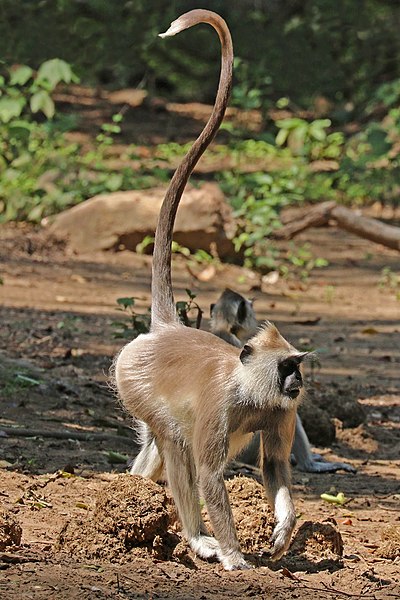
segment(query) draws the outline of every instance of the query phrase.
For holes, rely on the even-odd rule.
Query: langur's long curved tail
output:
[[[197,9],[186,13],[173,22],[170,27],[161,37],[173,36],[183,30],[200,23],[208,23],[217,31],[221,44],[221,69],[218,89],[212,113],[206,125],[177,169],[172,178],[160,211],[155,237],[152,268],[152,291],[151,330],[160,325],[177,321],[172,288],[171,271],[171,247],[173,230],[177,209],[183,192],[192,171],[194,167],[216,134],[222,121],[229,98],[232,84],[233,56],[233,50],[230,32],[224,20],[214,12],[201,9]]]

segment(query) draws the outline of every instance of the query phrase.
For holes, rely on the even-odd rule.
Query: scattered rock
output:
[[[387,527],[382,531],[381,536],[382,542],[376,552],[377,555],[383,558],[394,560],[400,556],[400,526],[393,525],[388,527]]]
[[[127,88],[107,93],[107,100],[113,104],[128,105],[134,108],[140,107],[147,96],[147,91],[141,89],[131,88]]]
[[[0,549],[1,551],[5,550],[8,546],[16,545],[20,545],[22,534],[22,529],[17,522],[15,518],[5,507],[0,505]]]
[[[56,239],[67,240],[71,250],[78,253],[122,248],[135,251],[137,246],[147,236],[154,236],[158,215],[166,190],[160,187],[148,190],[115,192],[96,196],[57,215],[50,226],[49,233]],[[188,186],[184,192],[177,216],[174,232],[174,240],[179,244],[192,250],[203,249],[209,252],[214,243],[218,254],[222,258],[234,255],[232,240],[234,233],[234,223],[231,210],[220,188],[215,183],[206,183],[199,187]]]

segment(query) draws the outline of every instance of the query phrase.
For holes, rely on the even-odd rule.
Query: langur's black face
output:
[[[286,359],[285,359],[279,363],[278,368],[281,392],[284,395],[289,396],[289,398],[294,399],[298,397],[303,386],[303,381],[299,366],[299,361],[291,357]]]

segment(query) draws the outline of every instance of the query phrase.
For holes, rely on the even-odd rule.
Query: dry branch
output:
[[[274,239],[280,239],[289,240],[299,234],[303,231],[311,227],[319,227],[327,224],[329,220],[331,211],[336,205],[336,203],[332,201],[328,201],[323,203],[312,209],[307,211],[307,213],[302,217],[288,223],[280,229],[276,230],[273,234]]]
[[[400,251],[400,228],[383,223],[379,220],[363,216],[343,206],[335,206],[331,211],[331,216],[340,228],[371,241],[375,242],[396,250]]]
[[[396,250],[400,251],[400,228],[383,223],[379,220],[363,216],[358,212],[343,206],[339,206],[334,202],[325,202],[310,210],[304,216],[289,223],[274,233],[274,238],[289,240],[308,228],[326,225],[329,221],[333,220],[338,227],[356,235]]]

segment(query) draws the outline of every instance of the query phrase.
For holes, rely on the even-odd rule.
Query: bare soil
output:
[[[308,474],[293,469],[294,498],[298,513],[298,527],[290,553],[275,565],[268,558],[268,539],[273,524],[255,471],[235,465],[227,473],[254,476],[228,482],[233,509],[243,549],[254,568],[248,571],[226,573],[218,563],[196,559],[182,540],[167,489],[126,475],[126,460],[136,452],[129,419],[122,411],[106,383],[112,357],[125,341],[114,338],[115,322],[127,318],[117,310],[117,297],[136,296],[138,310],[145,312],[150,303],[150,258],[127,252],[76,256],[47,239],[44,232],[21,225],[0,227],[1,322],[0,335],[0,541],[0,600],[136,598],[188,599],[233,598],[378,598],[400,598],[399,552],[400,348],[400,304],[391,285],[381,283],[384,266],[399,274],[399,254],[332,229],[312,229],[301,235],[299,243],[310,242],[313,250],[330,261],[329,267],[312,271],[307,282],[281,279],[273,285],[236,266],[217,265],[217,276],[202,282],[191,275],[184,260],[175,258],[173,276],[177,299],[185,299],[185,287],[196,291],[198,303],[206,310],[226,285],[255,298],[258,317],[272,319],[295,346],[317,349],[319,363],[307,372],[309,399],[334,422],[332,446],[319,442],[318,451],[328,458],[351,462],[358,473]],[[344,493],[348,501],[342,506],[327,503],[319,497],[323,493]],[[11,523],[14,537],[5,536]],[[18,524],[23,534],[18,541]]]

